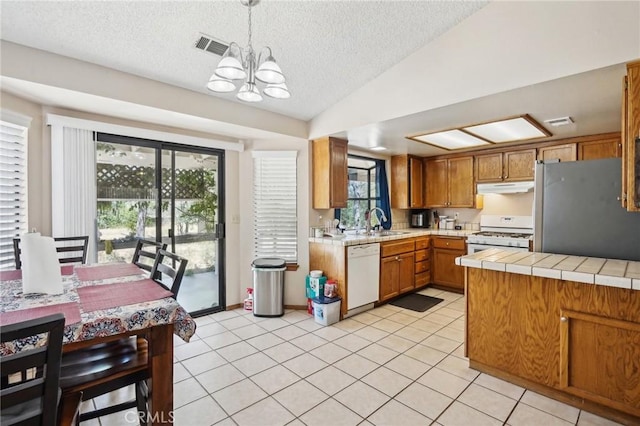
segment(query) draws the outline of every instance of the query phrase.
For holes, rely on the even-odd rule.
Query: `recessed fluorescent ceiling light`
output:
[[[374,151],[382,151],[388,149],[382,146],[376,146],[374,147],[369,148]]]
[[[446,131],[416,136],[410,138],[418,141],[450,150],[460,149],[489,144],[487,142],[474,136],[457,129],[456,129]]]
[[[463,128],[464,130],[494,143],[528,140],[550,136],[550,133],[547,132],[532,119],[525,115],[525,116],[487,123]]]

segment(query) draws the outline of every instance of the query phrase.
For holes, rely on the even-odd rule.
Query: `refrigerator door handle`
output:
[[[543,208],[544,176],[544,162],[541,160],[537,160],[534,167],[534,200],[533,207],[534,229],[533,252],[542,252]]]

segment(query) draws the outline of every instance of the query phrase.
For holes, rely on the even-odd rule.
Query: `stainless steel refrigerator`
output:
[[[566,162],[537,162],[535,168],[534,209],[534,251],[584,256],[630,260],[640,260],[640,212],[629,212],[622,208],[619,199],[621,192],[621,158]]]

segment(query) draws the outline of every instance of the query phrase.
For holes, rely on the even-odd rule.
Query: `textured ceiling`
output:
[[[268,45],[285,73],[292,97],[287,100],[268,99],[254,106],[303,120],[309,120],[483,7],[488,2],[414,1],[287,1],[263,0],[253,10],[253,43],[255,50]],[[247,8],[237,1],[2,1],[1,5],[1,39],[89,62],[230,100],[235,100],[235,94],[213,94],[204,87],[218,62],[218,56],[195,49],[194,45],[201,32],[227,43],[235,41],[244,46],[247,42]]]

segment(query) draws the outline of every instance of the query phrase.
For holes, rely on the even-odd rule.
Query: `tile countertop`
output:
[[[379,236],[351,235],[336,238],[327,236],[320,238],[309,237],[308,242],[348,246],[364,244],[409,238],[413,238],[428,235],[435,235],[452,236],[465,237],[479,231],[465,230],[444,230],[408,228],[400,230],[391,230],[394,232],[399,232],[402,234]]]
[[[456,258],[456,264],[461,266],[537,276],[598,285],[603,285],[636,290],[640,290],[640,262],[622,260],[533,252],[513,251],[497,249],[488,249],[477,253]]]

